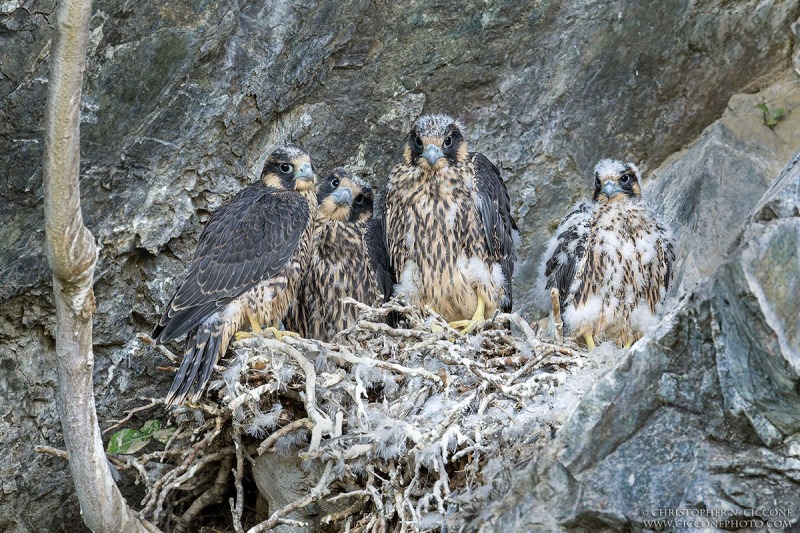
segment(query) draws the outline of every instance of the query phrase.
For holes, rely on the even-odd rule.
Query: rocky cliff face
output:
[[[776,322],[793,308],[768,282],[790,289],[792,243],[781,228],[795,221],[791,184],[772,189],[756,216],[747,217],[799,144],[796,125],[797,81],[790,72],[799,8],[796,1],[548,2],[405,3],[350,1],[201,3],[104,0],[96,2],[83,102],[82,197],[86,221],[102,248],[95,289],[97,298],[95,383],[101,424],[116,417],[138,397],[162,395],[169,377],[154,367],[163,360],[134,341],[135,332],[148,331],[177,284],[208,214],[248,182],[274,144],[289,139],[307,146],[322,171],[344,164],[379,185],[398,156],[409,124],[421,112],[447,112],[464,119],[470,144],[497,162],[506,177],[523,234],[522,260],[515,282],[520,311],[533,318],[529,294],[541,247],[568,205],[588,193],[591,166],[605,155],[636,161],[646,173],[660,165],[645,192],[675,226],[681,241],[677,285],[686,295],[713,272],[721,272],[670,315],[650,344],[638,347],[623,364],[585,405],[602,413],[590,421],[580,411],[562,434],[576,436],[591,423],[593,430],[580,439],[638,434],[610,422],[674,428],[714,402],[740,415],[719,414],[718,421],[735,422],[729,437],[773,447],[795,429],[790,402],[772,410],[775,399],[759,396],[763,383],[739,383],[747,326],[775,341]],[[0,389],[5,400],[0,412],[0,531],[74,531],[80,520],[65,464],[33,453],[35,444],[61,445],[55,405],[49,275],[42,252],[41,139],[53,0],[13,0],[0,5],[0,256]],[[620,463],[648,464],[657,444],[653,439],[628,454],[613,446],[592,459],[579,447],[552,472],[568,470],[567,498],[575,493],[576,481],[599,488]],[[631,517],[599,512],[600,492],[559,524],[624,524]],[[783,366],[797,365],[795,325],[786,324],[782,341],[765,345],[769,355],[790,353]],[[677,450],[681,460],[709,460],[708,467],[727,472],[762,464],[744,453],[740,466],[713,463],[714,453],[703,447],[705,456]],[[788,118],[769,131],[753,107],[762,100],[788,109]],[[619,383],[638,364],[645,398],[633,404]],[[693,406],[688,412],[655,407],[685,400]],[[687,364],[707,369],[706,374],[682,377]],[[738,260],[723,257],[739,236]],[[676,153],[725,112],[686,152]],[[691,439],[706,439],[708,428],[698,428]],[[765,93],[729,97],[769,87]],[[762,229],[774,237],[753,236]]]
[[[800,512],[796,491],[800,482],[800,394],[800,309],[796,300],[800,285],[800,152],[796,153],[747,218],[748,224],[738,236],[738,245],[714,275],[670,312],[652,334],[637,344],[617,367],[597,382],[534,466],[520,475],[508,498],[485,513],[484,530],[522,531],[663,529],[647,521],[675,519],[665,513],[675,509],[728,511],[732,526],[719,529],[789,530]],[[721,515],[698,515],[702,520],[722,519]],[[768,510],[766,515],[754,516],[753,509]]]

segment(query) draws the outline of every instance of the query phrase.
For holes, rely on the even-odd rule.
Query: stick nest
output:
[[[260,336],[235,342],[227,368],[219,367],[206,399],[200,405],[180,408],[171,413],[179,427],[164,449],[142,455],[113,457],[118,468],[132,470],[146,487],[141,513],[171,531],[198,531],[196,519],[213,506],[225,509],[226,530],[257,532],[271,529],[370,532],[472,530],[481,510],[507,493],[512,477],[554,433],[592,380],[585,380],[570,394],[568,383],[596,363],[570,341],[559,343],[536,332],[517,314],[499,314],[472,335],[461,335],[429,309],[420,310],[392,302],[375,309],[348,299],[362,311],[357,325],[339,333],[331,342],[289,338],[286,343]],[[269,508],[245,504],[246,495],[255,491],[252,466],[269,457],[293,458],[307,480],[286,504],[267,499]],[[402,315],[401,328],[392,328],[383,323],[390,312]]]

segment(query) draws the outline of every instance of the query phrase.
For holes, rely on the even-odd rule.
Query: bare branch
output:
[[[166,357],[170,362],[175,363],[179,363],[181,358],[177,356],[164,346],[155,342],[148,334],[144,333],[138,333],[136,336],[137,340],[151,347]]]
[[[153,531],[152,526],[143,522],[127,505],[114,482],[105,456],[94,403],[92,380],[93,359],[92,346],[92,320],[95,304],[92,288],[97,251],[92,234],[83,223],[80,202],[79,174],[80,154],[80,109],[82,80],[89,34],[91,0],[62,0],[58,6],[52,50],[45,124],[44,183],[44,207],[46,238],[45,252],[52,272],[56,317],[56,349],[58,377],[58,405],[70,468],[85,524],[93,531]]]
[[[312,363],[302,354],[298,350],[286,343],[270,339],[261,339],[261,340],[265,345],[271,349],[283,351],[292,357],[301,368],[305,375],[306,379],[306,392],[304,400],[306,410],[309,419],[313,422],[311,443],[309,450],[311,452],[316,450],[319,446],[321,440],[322,434],[333,432],[333,422],[322,412],[318,410],[316,403],[316,372]]]
[[[258,448],[256,452],[260,455],[270,450],[280,438],[298,429],[305,428],[310,430],[313,426],[313,422],[308,418],[302,418],[294,421],[276,431],[266,438]]]
[[[497,318],[505,318],[509,320],[518,327],[523,333],[527,342],[532,348],[536,349],[540,347],[542,343],[536,336],[535,333],[527,322],[518,313],[502,314]]]
[[[163,399],[142,397],[140,400],[148,400],[148,404],[128,410],[125,414],[126,416],[114,423],[103,431],[104,434],[120,426],[130,420],[134,414],[150,409],[157,405],[162,405],[165,403]]]
[[[343,347],[339,347],[338,353],[335,354],[340,357],[345,361],[352,364],[359,364],[371,367],[377,367],[408,375],[422,377],[431,381],[440,386],[444,386],[441,377],[422,368],[413,368],[405,367],[401,365],[377,359],[361,357],[357,356]]]
[[[174,533],[184,533],[188,531],[191,523],[200,513],[205,508],[221,501],[226,491],[228,482],[231,476],[231,470],[233,462],[233,457],[228,455],[221,463],[214,484],[196,499],[189,508],[180,518],[174,529]]]
[[[349,516],[359,512],[365,505],[365,500],[359,499],[350,506],[340,511],[324,516],[320,521],[321,524],[325,525],[337,522],[345,519]]]
[[[282,508],[274,512],[269,519],[249,529],[247,533],[259,533],[273,528],[280,523],[282,518],[294,511],[318,500],[324,495],[327,488],[333,480],[332,471],[333,462],[328,462],[322,475],[316,486],[312,489],[308,495],[303,497],[288,504]]]
[[[43,445],[39,445],[33,449],[38,453],[42,453],[54,456],[63,460],[68,460],[69,458],[67,452],[53,447]]]
[[[243,447],[241,441],[241,428],[236,422],[233,425],[233,435],[232,435],[236,450],[236,467],[234,474],[236,493],[236,499],[230,498],[229,502],[231,509],[233,526],[236,533],[245,533],[242,524],[242,515],[244,507],[244,492],[242,482],[244,471],[244,460]]]

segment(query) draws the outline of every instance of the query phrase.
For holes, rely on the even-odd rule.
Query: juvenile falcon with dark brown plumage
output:
[[[385,217],[389,257],[399,282],[395,290],[413,305],[429,307],[468,332],[498,309],[507,313],[512,307],[512,278],[519,236],[506,187],[497,168],[482,154],[469,152],[462,125],[447,115],[427,115],[418,119],[411,129],[405,145],[403,161],[396,165],[389,176]]]
[[[551,288],[557,287],[564,321],[574,336],[585,338],[588,348],[593,349],[598,336],[615,340],[619,345],[630,346],[649,327],[655,323],[670,283],[675,256],[673,235],[669,227],[658,220],[641,197],[639,170],[634,164],[605,159],[596,164],[593,201],[577,203],[559,225],[543,256],[538,283],[540,301],[549,301]]]
[[[315,173],[308,154],[298,147],[288,145],[275,151],[267,158],[259,181],[245,188],[213,214],[205,226],[184,280],[173,297],[152,335],[156,342],[162,343],[189,333],[184,356],[167,397],[167,404],[179,404],[191,393],[193,402],[197,400],[210,379],[214,365],[225,352],[234,333],[248,326],[259,333],[262,326],[271,326],[278,339],[283,335],[275,327],[284,317],[310,259],[312,234],[316,211]]]
[[[381,221],[373,217],[374,193],[369,185],[342,168],[337,168],[317,186],[318,211],[314,234],[312,258],[298,295],[297,303],[290,312],[286,324],[303,336],[328,341],[338,332],[355,324],[359,310],[353,305],[341,303],[341,298],[348,297],[372,306],[380,306],[391,294],[393,279],[388,262]]]

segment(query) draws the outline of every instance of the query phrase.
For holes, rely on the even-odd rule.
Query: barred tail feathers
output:
[[[238,328],[238,324],[219,313],[215,313],[189,334],[183,359],[166,398],[167,405],[177,405],[183,402],[191,394],[191,401],[197,402],[210,380],[215,363],[224,355],[233,334]]]

